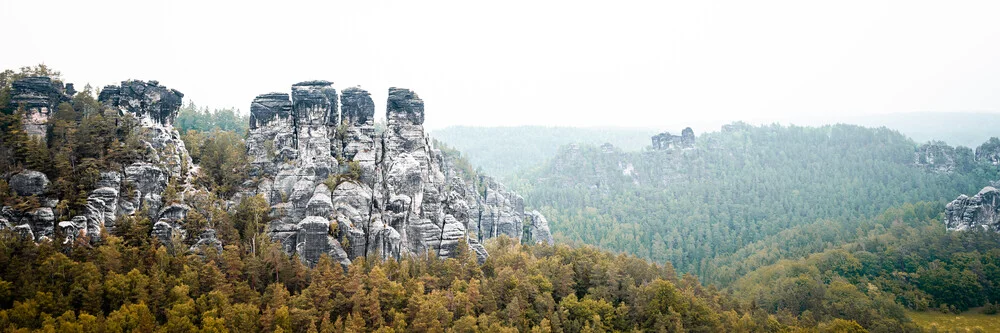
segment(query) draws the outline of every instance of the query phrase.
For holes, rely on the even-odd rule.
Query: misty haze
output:
[[[0,331],[13,332],[1000,332],[1000,65],[999,3],[985,1],[775,1],[633,2],[547,1],[328,1],[244,2],[26,1],[0,0],[4,48],[0,55]]]

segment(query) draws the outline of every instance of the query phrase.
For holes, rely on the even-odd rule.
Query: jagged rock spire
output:
[[[247,186],[244,195],[263,194],[272,207],[275,219],[268,228],[273,238],[282,243],[286,251],[298,253],[307,264],[314,264],[323,253],[346,265],[355,257],[387,258],[414,255],[454,256],[459,246],[469,246],[482,262],[487,254],[479,241],[503,234],[520,239],[522,235],[522,224],[526,217],[522,198],[489,178],[484,193],[477,192],[471,181],[458,177],[451,162],[432,146],[424,130],[424,101],[412,90],[390,87],[386,107],[387,124],[384,133],[376,133],[374,125],[374,104],[369,93],[361,88],[348,88],[341,91],[339,113],[335,91],[329,81],[308,81],[293,85],[290,103],[286,94],[274,93],[257,96],[251,107],[251,128],[247,141],[249,154],[253,162],[251,174],[260,180]],[[537,217],[539,231],[531,231],[544,243],[549,239],[543,217]]]
[[[372,124],[374,120],[375,105],[368,91],[356,87],[352,87],[343,90],[341,96],[342,120],[353,126],[368,124]]]

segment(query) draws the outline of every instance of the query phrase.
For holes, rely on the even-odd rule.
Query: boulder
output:
[[[20,196],[39,196],[44,194],[50,182],[45,174],[32,170],[25,170],[10,177],[9,186]]]

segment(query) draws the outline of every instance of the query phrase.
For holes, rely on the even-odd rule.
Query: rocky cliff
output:
[[[487,255],[481,244],[482,240],[504,234],[521,240],[526,216],[522,198],[490,178],[464,174],[456,169],[450,160],[432,145],[423,128],[424,103],[414,91],[400,88],[389,88],[385,131],[377,132],[374,122],[374,104],[369,93],[359,88],[346,88],[339,96],[329,81],[308,81],[292,85],[292,93],[270,93],[257,96],[251,105],[251,123],[247,143],[253,179],[246,182],[242,196],[262,195],[272,208],[272,219],[267,230],[289,253],[298,253],[307,263],[314,264],[323,253],[345,264],[357,257],[387,258],[414,255],[452,256],[463,247],[469,247],[482,261]],[[548,235],[547,225],[540,222],[537,233]],[[551,236],[539,236],[545,242]]]
[[[48,77],[28,77],[12,82],[10,103],[14,108],[23,107],[24,113],[23,123],[26,131],[30,136],[37,138],[44,138],[46,134],[46,128],[49,118],[60,103],[69,101],[73,93],[72,83],[64,87],[62,83],[52,80]]]
[[[60,199],[48,195],[49,179],[41,172],[26,170],[11,176],[9,182],[19,196],[36,196],[42,206],[28,211],[20,211],[11,207],[4,207],[0,217],[0,225],[16,230],[37,240],[52,239],[57,227],[65,237],[64,241],[72,241],[81,234],[100,239],[102,230],[114,228],[115,222],[120,216],[136,214],[141,209],[154,221],[162,236],[169,237],[176,232],[183,232],[181,222],[188,208],[179,200],[164,203],[163,195],[171,178],[184,189],[190,190],[191,159],[178,132],[172,127],[172,121],[180,106],[182,94],[159,85],[156,81],[123,81],[121,86],[105,86],[98,99],[109,109],[139,120],[137,127],[141,144],[145,147],[140,158],[119,170],[104,170],[87,197],[83,214],[72,217],[69,221],[56,221],[54,211]],[[59,103],[70,100],[71,87],[65,88],[45,77],[29,77],[13,82],[13,102],[26,107],[28,121],[24,124],[26,131],[42,138],[46,132],[49,112]]]
[[[307,81],[292,85],[290,93],[270,93],[257,96],[251,104],[250,130],[246,140],[251,175],[231,204],[258,194],[272,207],[267,231],[289,254],[295,253],[308,264],[314,264],[325,253],[345,265],[355,258],[395,258],[408,255],[454,256],[461,251],[471,251],[482,261],[488,255],[480,242],[501,235],[547,243],[553,242],[546,219],[537,212],[525,213],[523,198],[490,177],[467,173],[455,167],[455,160],[434,147],[424,130],[424,101],[409,89],[389,88],[385,130],[376,130],[374,104],[369,93],[361,88],[347,88],[339,94],[330,81]],[[0,219],[0,224],[37,240],[63,235],[68,243],[82,235],[100,239],[102,230],[112,229],[122,216],[142,214],[153,220],[152,235],[170,247],[179,238],[189,238],[184,222],[190,207],[184,201],[205,193],[194,187],[192,180],[197,169],[173,124],[184,94],[153,81],[124,81],[119,85],[104,87],[97,99],[108,109],[135,119],[143,151],[140,158],[118,170],[104,170],[90,193],[83,213],[66,221],[55,221],[54,209],[61,198],[48,197],[49,178],[40,172],[27,170],[8,177],[8,183],[19,196],[36,196],[42,205],[27,212],[4,206]],[[14,82],[16,102],[45,117],[55,104],[69,99],[65,89],[46,78],[28,78]],[[199,231],[195,243],[220,250],[221,245],[211,228]],[[48,119],[39,115],[39,122],[24,125],[44,137]]]
[[[953,201],[946,205],[945,214],[945,223],[948,230],[958,231],[967,230],[977,230],[977,229],[1000,232],[1000,191],[992,186],[987,186],[974,196],[970,197],[963,194]]]

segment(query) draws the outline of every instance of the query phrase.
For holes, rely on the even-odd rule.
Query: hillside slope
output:
[[[720,272],[711,261],[715,258],[733,254],[755,243],[794,228],[819,223],[830,223],[835,226],[853,220],[874,217],[890,207],[910,202],[949,200],[962,193],[974,193],[990,180],[997,179],[997,169],[992,164],[970,162],[972,152],[941,145],[920,146],[897,131],[845,125],[819,127],[752,126],[738,123],[699,137],[695,148],[657,151],[627,152],[608,146],[573,145],[565,147],[541,169],[518,177],[513,183],[526,197],[528,206],[539,207],[549,218],[557,240],[590,244],[634,254],[660,262],[669,261],[683,271],[695,273],[713,282],[731,282],[738,272]]]

